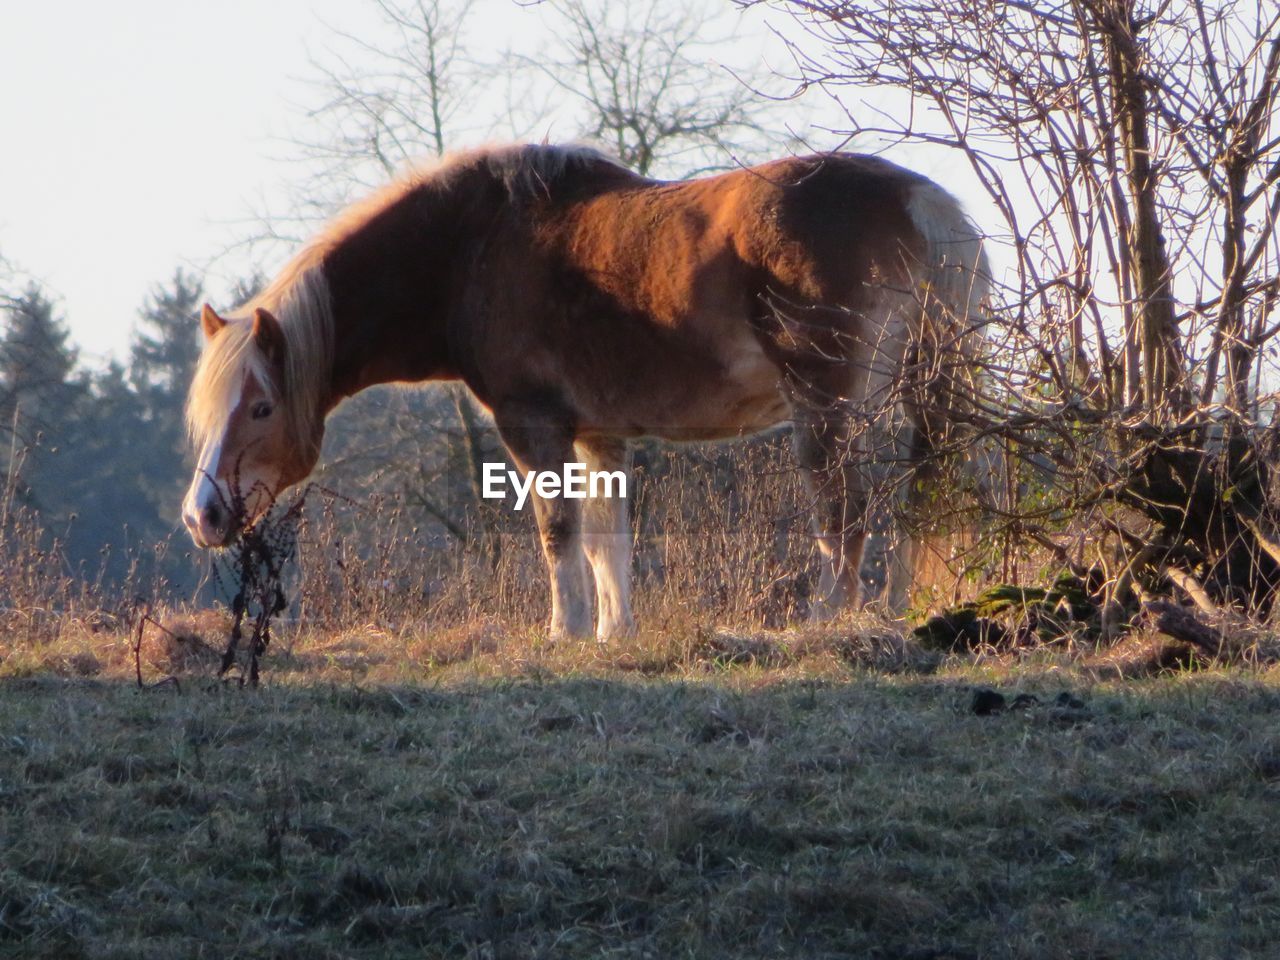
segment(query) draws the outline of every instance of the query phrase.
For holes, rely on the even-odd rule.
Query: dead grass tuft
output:
[[[188,613],[173,613],[162,615],[143,625],[142,654],[143,662],[154,669],[172,676],[208,675],[217,667],[230,629],[230,617],[221,611],[207,609]]]
[[[423,638],[417,649],[432,665],[442,667],[465,663],[481,657],[493,657],[501,651],[508,638],[507,631],[491,620],[483,619],[476,622],[450,628]]]
[[[751,633],[732,632],[725,630],[705,630],[698,638],[693,655],[710,666],[723,667],[751,665],[769,669],[785,667],[795,663],[796,655],[791,642],[793,638],[784,634],[759,632]]]
[[[1153,631],[1129,633],[1111,646],[1084,658],[1083,668],[1090,674],[1104,680],[1127,680],[1152,677],[1171,672],[1179,672],[1207,665],[1207,659],[1193,646]]]

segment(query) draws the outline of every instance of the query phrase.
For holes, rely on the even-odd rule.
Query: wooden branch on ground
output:
[[[1178,640],[1191,644],[1215,657],[1222,653],[1224,640],[1221,632],[1199,620],[1190,610],[1165,600],[1149,600],[1143,603],[1142,618],[1159,631]]]
[[[1263,531],[1256,519],[1246,516],[1241,512],[1240,517],[1243,524],[1254,536],[1259,546],[1275,561],[1280,565],[1280,543]]]
[[[1175,567],[1166,567],[1161,571],[1173,584],[1185,593],[1202,612],[1210,616],[1217,616],[1220,612],[1217,606],[1210,597],[1202,584],[1187,572]]]

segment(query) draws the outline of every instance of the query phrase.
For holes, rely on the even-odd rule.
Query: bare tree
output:
[[[1098,550],[1113,605],[1171,585],[1202,606],[1241,601],[1269,607],[1280,578],[1280,552],[1266,508],[1270,474],[1258,441],[1272,409],[1276,369],[1266,363],[1280,325],[1273,318],[1280,268],[1276,228],[1280,210],[1280,9],[1262,0],[1007,0],[957,0],[942,7],[924,0],[739,0],[786,10],[803,24],[806,36],[792,44],[799,84],[824,90],[844,107],[850,135],[887,144],[951,148],[962,158],[991,203],[979,217],[1000,222],[989,240],[994,261],[1013,265],[997,286],[991,330],[1003,340],[987,365],[984,394],[971,405],[971,436],[1001,435],[1022,460],[1024,481],[1050,488],[1031,502],[1000,505],[1009,525],[1080,568],[1087,545]],[[868,91],[898,91],[894,108],[874,110],[857,101]],[[1064,538],[1072,521],[1090,536]]]
[[[330,44],[312,59],[320,101],[308,111],[309,135],[295,143],[304,159],[314,166],[304,212],[326,215],[358,189],[369,189],[424,158],[443,155],[456,132],[474,122],[473,102],[482,92],[484,74],[465,52],[470,5],[452,0],[366,0],[375,30],[359,34],[334,27]],[[317,184],[328,187],[316,193]]]
[[[660,166],[687,176],[728,166],[744,155],[777,145],[763,123],[775,104],[759,96],[755,88],[762,80],[753,69],[746,77],[733,72],[719,60],[737,37],[726,15],[730,9],[657,0],[624,4],[587,0],[544,0],[540,5],[561,40],[551,54],[520,58],[546,76],[574,103],[582,134],[606,146],[626,165],[647,176]]]

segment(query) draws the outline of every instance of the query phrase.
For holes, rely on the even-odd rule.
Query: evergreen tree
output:
[[[174,273],[169,285],[155,287],[140,311],[140,321],[134,333],[129,370],[130,382],[143,403],[143,417],[161,431],[175,453],[182,453],[181,411],[186,391],[200,353],[199,327],[197,320],[202,294],[202,282],[179,268]]]
[[[89,577],[104,573],[108,582],[121,583],[131,569],[148,579],[156,575],[187,588],[193,584],[193,569],[180,550],[170,557],[155,547],[175,534],[183,545],[179,508],[188,478],[182,404],[200,349],[197,315],[201,283],[179,269],[169,284],[156,287],[143,305],[127,365],[114,362],[98,374],[81,371],[66,328],[48,297],[35,285],[0,302],[0,473],[20,466],[17,490],[23,501],[37,511],[43,527],[60,542],[68,562]]]
[[[198,314],[202,296],[202,280],[179,268],[166,285],[156,285],[142,306],[133,336],[127,377],[131,392],[121,390],[122,383],[99,382],[99,390],[116,398],[121,413],[128,409],[135,427],[124,448],[129,462],[121,467],[121,488],[137,499],[138,534],[157,540],[181,530],[180,508],[189,476],[189,453],[183,417],[185,398],[201,349]]]
[[[53,304],[35,284],[30,284],[24,292],[6,305],[3,330],[0,334],[0,423],[15,431],[18,445],[33,446],[41,436],[46,444],[56,444],[75,415],[75,402],[84,394],[86,381],[75,374],[77,355],[70,343],[67,327],[55,314]]]
[[[168,534],[172,525],[165,523],[145,493],[152,473],[145,451],[151,430],[142,419],[142,401],[130,385],[124,366],[114,361],[104,371],[92,376],[80,414],[69,426],[59,455],[58,499],[56,517],[69,520],[58,532],[64,539],[68,561],[89,576],[96,576],[100,569],[108,582],[119,583],[134,564],[146,575],[153,574],[154,544]]]
[[[17,491],[22,500],[48,514],[46,524],[67,516],[67,503],[63,492],[71,429],[87,392],[87,380],[75,371],[76,355],[65,324],[56,316],[53,303],[34,283],[5,305],[0,333],[0,422],[8,435],[0,450],[0,467],[6,472],[21,467]]]

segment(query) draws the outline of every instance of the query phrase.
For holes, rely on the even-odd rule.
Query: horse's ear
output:
[[[285,339],[283,332],[277,319],[264,308],[259,307],[254,310],[252,334],[256,343],[270,361],[279,362],[284,356]]]
[[[211,338],[217,333],[226,325],[227,321],[219,316],[208,303],[203,305],[201,316],[201,323],[202,329],[206,338]]]

